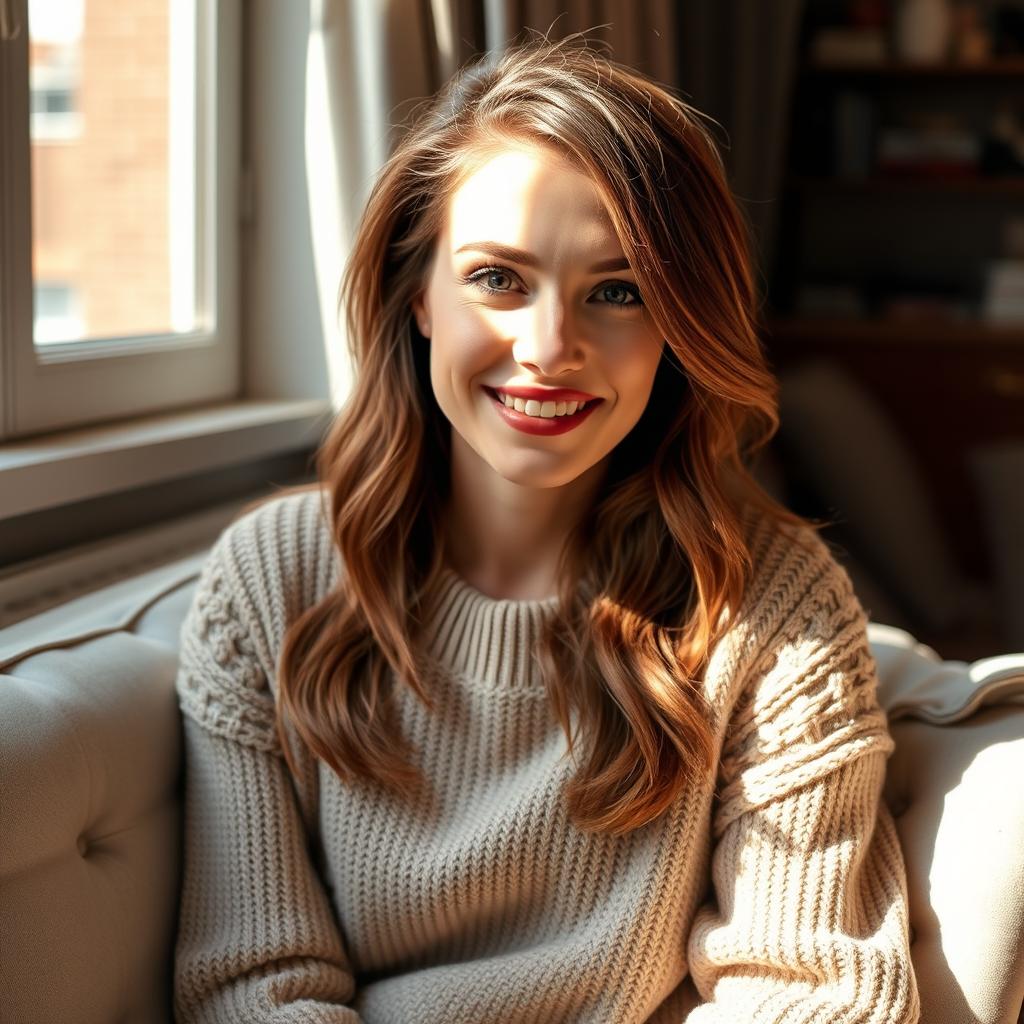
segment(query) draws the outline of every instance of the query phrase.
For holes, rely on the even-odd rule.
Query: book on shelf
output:
[[[836,26],[819,29],[810,42],[808,56],[812,64],[823,67],[852,64],[870,66],[884,63],[888,56],[888,47],[884,32],[876,28],[865,28]]]

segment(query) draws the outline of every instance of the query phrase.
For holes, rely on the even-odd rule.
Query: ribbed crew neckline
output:
[[[497,599],[481,592],[450,567],[443,566],[440,574],[433,608],[427,616],[424,637],[427,652],[446,670],[483,684],[500,688],[527,689],[543,689],[543,679],[535,655],[545,622],[558,606],[558,595],[552,595],[543,599]]]

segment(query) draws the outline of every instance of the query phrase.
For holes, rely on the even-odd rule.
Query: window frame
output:
[[[197,0],[197,67],[206,70],[196,78],[196,164],[209,170],[198,183],[195,220],[203,236],[197,252],[197,296],[208,296],[215,327],[210,331],[35,346],[33,334],[33,305],[28,0],[0,0],[7,6],[7,22],[18,32],[0,43],[0,377],[0,442],[233,398],[242,393],[239,311],[239,196],[245,192],[241,159],[243,42],[241,0]]]
[[[240,108],[235,125],[240,137],[240,179],[234,196],[241,219],[231,225],[239,253],[239,388],[234,395],[126,418],[103,417],[100,422],[0,440],[0,607],[11,594],[22,609],[52,590],[51,582],[73,571],[78,551],[108,550],[105,541],[130,536],[140,563],[162,557],[164,524],[172,531],[183,516],[236,495],[251,498],[292,482],[308,482],[313,458],[334,419],[340,397],[331,395],[329,354],[323,331],[329,329],[315,300],[315,283],[292,253],[304,251],[305,170],[282,152],[281,136],[293,127],[304,96],[304,49],[269,44],[306,28],[302,10],[231,0],[239,9]],[[4,62],[5,35],[17,34],[24,0],[0,0],[0,103],[4,100],[10,61]],[[0,246],[5,238],[8,198],[0,190]],[[10,378],[0,344],[0,406]],[[0,167],[4,167],[6,138],[0,130]],[[0,291],[0,328],[9,315]]]

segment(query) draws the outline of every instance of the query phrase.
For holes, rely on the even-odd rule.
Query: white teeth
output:
[[[514,398],[506,394],[498,392],[498,396],[505,406],[528,415],[546,418],[572,414],[583,407],[585,403],[574,401],[551,401],[525,400],[521,398]]]

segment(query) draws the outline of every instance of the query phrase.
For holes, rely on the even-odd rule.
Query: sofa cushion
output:
[[[0,836],[0,983],[5,1019],[26,1024],[72,1021],[82,1024],[148,1024],[170,1020],[172,947],[180,875],[181,725],[175,693],[178,632],[192,597],[200,555],[73,603],[66,618],[53,611],[0,633],[0,774],[4,779]]]
[[[896,748],[889,761],[883,794],[894,815],[907,869],[913,961],[921,995],[922,1021],[931,1024],[1016,1024],[1024,999],[1024,844],[1024,793],[1018,781],[1024,776],[1024,708],[1006,704],[985,707],[953,727],[938,727],[910,717],[891,723]]]
[[[894,816],[907,867],[913,959],[922,1002],[921,1021],[930,1024],[1016,1024],[1024,998],[1024,905],[1024,789],[1016,782],[1024,776],[1024,654],[990,657],[970,663],[946,659],[902,629],[869,622],[868,635],[879,673],[879,698],[887,713],[896,747],[888,762],[883,795]]]

